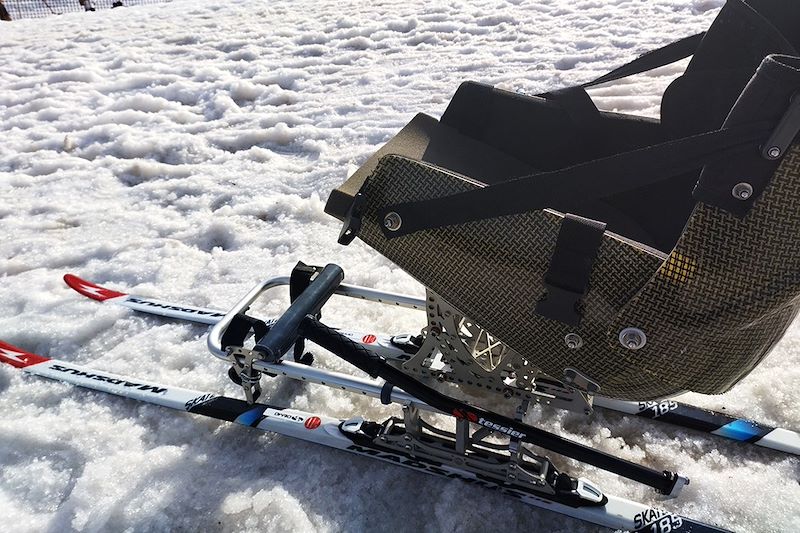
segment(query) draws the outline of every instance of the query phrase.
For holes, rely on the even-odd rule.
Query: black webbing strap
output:
[[[290,282],[289,286],[290,290],[290,302],[294,302],[310,284],[313,276],[323,269],[320,267],[308,265],[300,261],[299,261],[293,269],[290,276]]]
[[[579,326],[582,315],[580,305],[589,288],[589,281],[596,256],[607,224],[567,213],[562,222],[556,244],[545,278],[546,295],[537,303],[535,310],[537,314],[573,326]]]
[[[684,59],[694,54],[706,33],[704,32],[678,40],[661,48],[646,53],[623,66],[617,68],[608,73],[580,86],[586,88],[613,81],[652,70]]]
[[[592,81],[579,85],[536,95],[545,98],[558,102],[574,123],[587,131],[591,131],[601,128],[601,115],[591,99],[585,89],[600,84],[618,80],[622,78],[652,70],[678,61],[694,54],[705,34],[701,33],[674,42],[655,50],[648,52],[628,63]]]
[[[683,38],[655,50],[649,51],[626,64],[619,67],[591,81],[575,86],[582,88],[588,88],[645,72],[671,64],[691,56],[694,54],[705,36],[705,31],[698,34]],[[559,91],[553,91],[539,95],[545,97]]]
[[[230,346],[242,347],[248,335],[252,330],[256,342],[265,336],[269,329],[265,322],[255,318],[242,314],[237,314],[233,319],[221,338],[221,347],[224,349]]]
[[[383,405],[390,405],[392,402],[391,395],[394,388],[393,384],[387,381],[384,384],[380,392],[380,400]]]
[[[755,150],[770,134],[774,124],[768,120],[708,132],[618,154],[558,170],[530,175],[448,196],[387,206],[379,211],[379,225],[387,238],[394,238],[423,230],[551,208],[563,212],[575,212],[588,201],[603,198],[659,182],[725,159],[746,150]],[[402,223],[388,226],[383,222],[390,213]]]

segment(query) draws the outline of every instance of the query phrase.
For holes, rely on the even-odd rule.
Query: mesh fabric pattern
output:
[[[378,210],[383,206],[456,193],[480,186],[473,181],[433,166],[397,156],[384,156],[362,190],[367,200],[360,238],[515,350],[537,367],[560,379],[565,368],[574,367],[602,384],[604,394],[639,397],[635,373],[618,356],[610,361],[605,358],[608,322],[654,274],[664,259],[653,252],[626,244],[608,233],[604,236],[590,280],[590,290],[583,301],[583,321],[577,329],[539,316],[534,311],[537,301],[546,294],[543,283],[563,217],[556,212],[545,210],[423,231],[390,240],[385,238],[378,224]],[[578,333],[584,340],[584,346],[574,351],[567,347],[563,337],[570,332]],[[654,395],[663,395],[675,391],[659,382],[654,387]]]
[[[589,291],[583,300],[581,326],[571,327],[535,314],[535,303],[546,294],[543,283],[563,216],[549,209],[421,231],[387,241],[379,227],[378,210],[388,205],[448,195],[482,186],[476,182],[431,165],[397,156],[384,156],[362,190],[367,200],[360,238],[521,354],[530,364],[559,379],[567,367],[575,368],[601,385],[601,394],[619,398],[649,400],[689,390],[708,394],[723,393],[750,372],[779,340],[800,308],[800,211],[800,146],[795,145],[784,159],[772,181],[746,218],[740,219],[714,207],[698,203],[679,242],[666,261],[655,252],[606,232],[592,271]],[[630,326],[646,332],[647,344],[639,350],[624,349],[618,341],[619,332]],[[580,349],[568,349],[563,339],[567,333],[577,333],[585,341]]]

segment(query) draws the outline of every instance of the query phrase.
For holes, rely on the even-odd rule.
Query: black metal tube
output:
[[[315,315],[334,293],[344,279],[343,269],[335,264],[328,264],[324,268],[309,285],[295,300],[288,309],[271,327],[269,331],[254,347],[254,351],[260,352],[267,361],[274,362],[281,358],[292,346],[298,338],[300,325],[306,316]]]
[[[580,444],[501,415],[478,408],[440,393],[399,370],[361,344],[357,343],[312,317],[306,317],[300,328],[300,334],[305,338],[321,346],[374,377],[380,377],[429,405],[442,411],[509,435],[514,435],[523,441],[587,463],[624,477],[650,486],[665,494],[670,494],[677,480],[677,476],[671,472],[655,470]]]

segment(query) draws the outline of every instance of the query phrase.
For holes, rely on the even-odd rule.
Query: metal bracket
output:
[[[564,381],[571,386],[591,394],[597,394],[600,390],[600,385],[577,370],[573,368],[566,368],[564,371]]]
[[[245,398],[248,404],[254,404],[261,394],[261,390],[260,379],[262,372],[253,368],[254,361],[257,360],[257,355],[254,351],[239,347],[232,347],[228,349],[228,359],[232,365],[232,370],[237,375],[245,394]]]
[[[363,208],[366,202],[365,196],[360,192],[355,195],[344,219],[342,228],[338,239],[338,243],[344,245],[349,245],[356,237],[360,231],[362,224]]]

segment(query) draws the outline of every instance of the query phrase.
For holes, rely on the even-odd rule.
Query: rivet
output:
[[[628,327],[622,330],[619,335],[619,341],[626,349],[637,350],[645,346],[647,340],[644,332],[637,328]]]
[[[566,346],[570,349],[576,349],[580,348],[583,344],[583,340],[578,334],[572,333],[568,333],[564,338]]]
[[[384,226],[390,231],[395,231],[399,230],[402,224],[402,220],[399,214],[395,212],[390,212],[385,216],[384,221]]]
[[[749,183],[743,182],[735,185],[732,190],[732,194],[734,198],[741,200],[746,200],[750,198],[753,194],[753,187]]]
[[[767,152],[768,156],[773,159],[777,159],[781,156],[781,152],[782,153],[780,148],[776,146],[770,148]]]

